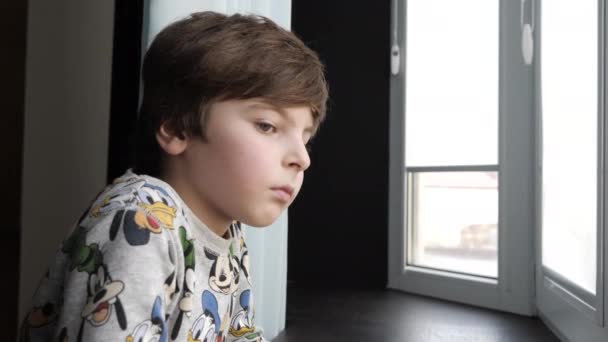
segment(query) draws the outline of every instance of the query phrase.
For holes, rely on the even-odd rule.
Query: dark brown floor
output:
[[[484,309],[412,295],[392,290],[380,291],[329,291],[289,288],[287,296],[287,315],[286,330],[276,337],[272,342],[299,342],[308,341],[323,342],[327,341],[372,342],[453,342],[559,342],[558,338],[538,319]]]

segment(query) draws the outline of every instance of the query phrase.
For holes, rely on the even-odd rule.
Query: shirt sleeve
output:
[[[91,219],[83,221],[63,243],[62,248],[68,259],[64,281],[63,303],[56,328],[56,336],[76,341],[146,341],[150,340],[167,341],[169,327],[166,323],[167,315],[175,304],[173,299],[177,297],[178,255],[172,228],[161,224],[154,216],[154,212],[135,202],[102,215],[92,209]]]
[[[263,329],[255,324],[255,311],[253,293],[251,287],[251,281],[249,255],[247,247],[239,225],[237,236],[240,247],[240,255],[239,259],[240,263],[239,287],[233,298],[233,313],[231,318],[229,330],[226,341],[231,342],[267,342],[263,335]]]

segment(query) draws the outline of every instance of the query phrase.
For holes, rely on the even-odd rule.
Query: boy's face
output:
[[[205,129],[207,141],[203,142],[200,137],[187,137],[187,146],[182,155],[184,184],[191,184],[185,191],[189,192],[186,197],[195,202],[191,204],[204,210],[211,220],[216,222],[237,220],[249,225],[258,227],[270,225],[293,202],[301,187],[305,170],[309,167],[310,161],[306,146],[311,136],[313,121],[310,107],[277,108],[258,99],[228,100],[213,104],[208,115]]]

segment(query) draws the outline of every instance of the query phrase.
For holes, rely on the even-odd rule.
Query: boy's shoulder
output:
[[[173,230],[183,212],[181,202],[167,184],[153,177],[141,176],[128,171],[124,175],[116,179],[99,192],[91,204],[79,219],[77,224],[79,228],[91,229],[103,222],[107,222],[101,226],[109,226],[109,239],[113,240],[121,227],[129,244],[141,244],[148,239],[149,234],[159,234],[166,230]]]

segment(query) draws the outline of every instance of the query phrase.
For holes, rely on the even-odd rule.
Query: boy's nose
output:
[[[303,171],[307,169],[310,165],[310,158],[307,150],[305,144],[301,141],[296,142],[298,143],[291,144],[291,148],[288,155],[287,159],[287,163],[289,167],[295,168],[299,171]]]

